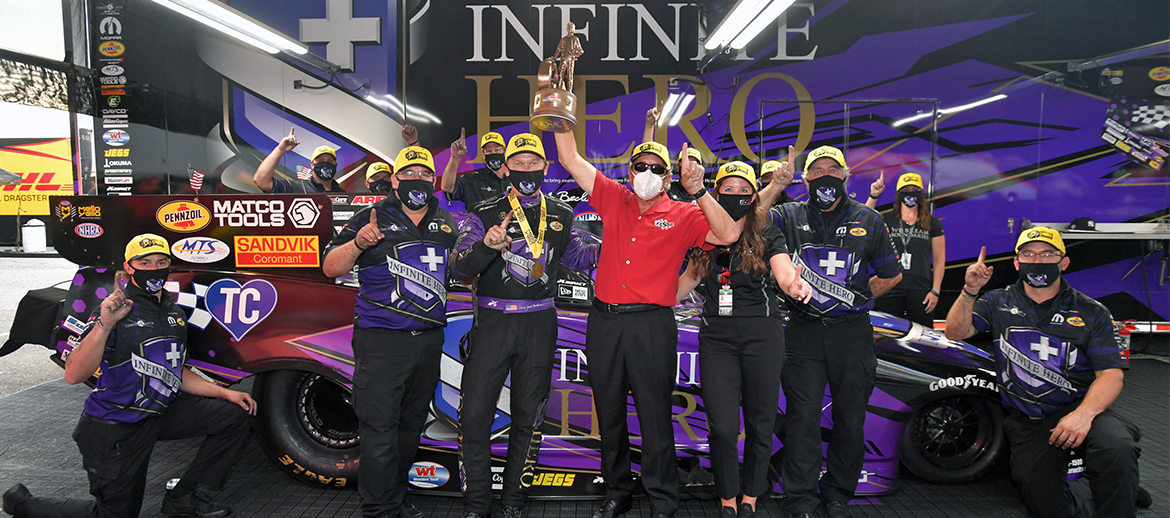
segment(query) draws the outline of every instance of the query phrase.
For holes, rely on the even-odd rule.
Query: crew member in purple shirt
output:
[[[597,263],[599,245],[585,245],[572,227],[573,210],[566,204],[540,192],[548,164],[540,138],[526,132],[513,137],[506,148],[503,172],[511,184],[507,195],[476,204],[460,228],[460,238],[452,264],[452,277],[461,280],[477,279],[477,321],[468,338],[470,354],[463,361],[459,417],[460,473],[464,495],[464,518],[485,518],[492,514],[491,428],[496,416],[497,402],[506,377],[511,373],[509,446],[503,480],[502,513],[505,518],[520,518],[531,485],[541,443],[541,424],[550,389],[552,364],[557,335],[557,321],[554,303],[557,269],[586,270]]]

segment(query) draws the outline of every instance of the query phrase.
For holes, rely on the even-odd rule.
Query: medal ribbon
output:
[[[542,253],[545,236],[547,213],[546,201],[541,195],[540,202],[540,214],[538,235],[534,237],[531,227],[528,222],[524,212],[514,191],[508,193],[508,199],[513,211],[514,216],[520,227],[528,245],[530,253],[534,259],[538,259]]]

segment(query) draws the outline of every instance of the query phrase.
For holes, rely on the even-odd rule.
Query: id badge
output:
[[[910,270],[911,268],[912,256],[909,252],[905,252],[901,255],[900,259],[903,270]]]
[[[732,314],[733,298],[733,291],[729,285],[722,285],[718,293],[719,316],[729,316]]]

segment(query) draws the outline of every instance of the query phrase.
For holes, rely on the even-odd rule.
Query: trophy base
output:
[[[574,130],[576,125],[575,111],[577,100],[575,95],[563,89],[548,87],[539,89],[534,98],[532,114],[530,118],[530,124],[542,131],[565,132]]]

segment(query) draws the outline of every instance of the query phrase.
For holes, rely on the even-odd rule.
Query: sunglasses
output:
[[[668,173],[668,169],[661,165],[644,162],[635,162],[632,166],[633,169],[638,172],[644,172],[649,169],[654,175],[663,176]]]

